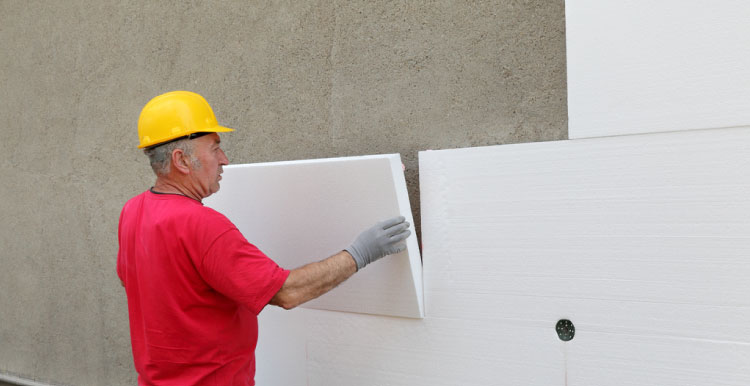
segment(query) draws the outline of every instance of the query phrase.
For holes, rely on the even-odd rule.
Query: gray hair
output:
[[[193,154],[194,147],[189,138],[182,139],[170,142],[144,149],[144,153],[148,156],[152,169],[157,176],[161,175],[165,175],[170,172],[171,162],[171,157],[174,150],[180,149],[190,158],[196,168],[200,167],[200,164],[198,160]]]

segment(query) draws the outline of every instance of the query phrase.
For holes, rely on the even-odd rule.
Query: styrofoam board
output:
[[[565,376],[561,342],[555,343],[554,331],[544,323],[531,323],[509,320],[477,320],[470,317],[438,318],[428,315],[422,320],[339,314],[306,309],[311,314],[308,319],[311,329],[307,343],[307,361],[308,381],[311,386],[385,385],[400,386],[445,386],[466,385],[485,386],[508,385],[548,386],[562,383]]]
[[[255,381],[257,386],[273,385],[296,386],[308,386],[307,375],[307,341],[310,330],[305,309],[301,308],[286,310],[268,305],[259,315],[258,321],[259,333],[256,349],[256,368]],[[343,315],[345,313],[335,313]]]
[[[712,384],[731,385],[750,384],[750,335],[745,331],[750,319],[750,266],[747,262],[750,239],[750,129],[722,129],[426,152],[419,153],[426,312],[429,317],[544,324],[551,329],[557,319],[570,318],[577,327],[576,338],[564,345],[566,384],[571,385],[659,385]],[[553,335],[545,345],[560,344]]]
[[[680,130],[750,126],[750,110],[746,107],[750,96],[750,25],[750,2],[742,0],[728,0],[711,3],[673,0],[646,2],[611,0],[566,0],[566,39],[569,133],[570,139]]]
[[[571,345],[568,354],[568,385],[616,385],[631,386],[654,385],[705,385],[744,386],[748,385],[748,351],[734,343],[697,339],[677,339],[667,336],[631,335],[614,332],[585,334],[575,345]]]
[[[302,309],[290,313],[271,307],[261,313],[257,380],[259,385],[407,385],[412,386],[495,385],[616,385],[661,386],[750,384],[748,333],[744,330],[750,323],[747,276],[750,268],[743,262],[750,248],[748,217],[750,202],[750,131],[735,129],[648,135],[426,152],[420,154],[426,317],[420,320]],[[577,328],[576,338],[565,344],[557,338],[553,327],[560,318],[572,319]]]
[[[565,378],[561,344],[545,345],[555,333],[543,323],[520,323],[512,320],[489,321],[455,318],[433,318],[428,315],[423,319],[402,318],[307,309],[300,309],[289,312],[268,306],[259,316],[260,333],[256,355],[257,361],[256,384],[262,385],[309,386],[380,386],[384,385],[397,386],[513,385],[550,386]]]
[[[361,231],[381,220],[401,214],[413,224],[400,155],[386,155],[235,165],[225,167],[220,191],[205,200],[205,204],[226,215],[248,239],[284,268],[292,269],[327,257],[349,246]],[[415,233],[407,239],[407,250],[380,260],[368,266],[332,291],[302,306],[312,308],[419,318],[423,316],[421,259]]]

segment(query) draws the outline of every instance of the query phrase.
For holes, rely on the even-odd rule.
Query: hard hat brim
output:
[[[145,143],[138,146],[139,149],[143,148],[154,147],[158,146],[165,143],[170,142],[183,137],[187,137],[188,135],[194,133],[188,133],[187,135],[184,133],[180,133],[177,135],[171,136],[163,139],[157,143]],[[223,132],[230,132],[234,131],[234,129],[218,125],[212,128],[206,128],[195,132],[207,132],[209,133],[214,132],[218,133]]]
[[[222,126],[217,126],[213,129],[207,130],[203,130],[201,131],[210,132],[230,132],[234,131],[234,129]]]

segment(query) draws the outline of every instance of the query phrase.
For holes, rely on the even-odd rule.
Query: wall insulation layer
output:
[[[743,0],[723,0],[715,2],[666,0],[648,2],[613,0],[566,0],[565,4],[567,53],[569,139],[678,130],[750,126],[750,111],[747,107],[750,91],[750,2]]]
[[[369,385],[436,386],[474,385],[661,386],[708,385],[743,386],[750,384],[750,261],[750,130],[728,129],[420,152],[425,301],[425,319],[415,319],[303,309],[285,311],[270,306],[261,314],[257,380],[259,385]],[[573,341],[561,342],[555,330],[557,320],[570,319],[577,329]]]
[[[235,165],[225,167],[220,191],[205,201],[207,205],[226,215],[250,241],[284,268],[291,269],[325,258],[349,246],[360,232],[380,221],[394,216],[403,215],[413,224],[402,164],[398,154],[386,155]],[[307,303],[303,307],[331,310],[411,317],[423,317],[422,270],[416,235],[412,233],[406,242],[407,250],[367,267],[324,296]]]

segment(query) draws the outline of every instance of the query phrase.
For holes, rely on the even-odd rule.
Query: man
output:
[[[175,91],[155,97],[142,110],[138,125],[140,144],[149,159],[157,180],[152,188],[127,201],[120,216],[117,272],[127,293],[132,347],[139,385],[253,385],[255,369],[254,351],[257,340],[257,314],[268,304],[290,309],[326,293],[368,264],[382,257],[405,249],[405,239],[411,234],[403,217],[386,220],[361,233],[350,247],[325,259],[290,271],[281,268],[250,243],[224,215],[202,205],[201,200],[219,190],[222,168],[229,161],[220,146],[219,133],[233,131],[218,124],[210,106],[200,95],[185,91]]]

